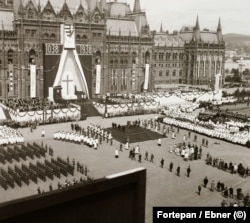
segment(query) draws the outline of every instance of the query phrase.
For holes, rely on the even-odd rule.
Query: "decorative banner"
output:
[[[36,65],[30,65],[30,97],[32,98],[36,97]]]
[[[100,90],[101,80],[101,65],[99,64],[97,65],[96,66],[96,94],[100,94]]]
[[[144,86],[144,90],[147,90],[148,89],[149,75],[149,64],[146,64],[145,67],[145,75]]]

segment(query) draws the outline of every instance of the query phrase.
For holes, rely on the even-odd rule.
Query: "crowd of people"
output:
[[[51,109],[58,109],[67,108],[69,104],[70,103],[54,103],[45,98],[34,98],[24,99],[18,98],[14,98],[12,99],[7,99],[2,101],[3,104],[8,107],[15,111],[23,112],[32,111],[40,111],[46,109],[44,108]]]
[[[0,125],[0,145],[7,145],[11,144],[22,143],[24,142],[24,138],[22,134],[18,130],[5,126]]]
[[[219,124],[214,127],[214,129],[210,128],[206,128],[206,127],[202,121],[200,122],[189,122],[181,120],[176,120],[175,118],[169,117],[165,117],[164,119],[164,123],[176,126],[202,134],[206,135],[213,138],[217,138],[237,144],[244,145],[246,145],[249,140],[250,142],[250,134],[247,130],[243,131],[234,133],[230,132],[230,129],[227,129],[225,125]]]
[[[249,175],[249,168],[244,166],[242,163],[237,164],[232,162],[233,161],[227,162],[222,159],[217,157],[212,157],[208,152],[206,159],[206,164],[209,165],[210,165],[219,169],[222,170],[229,172],[232,174],[236,174],[236,173],[243,177],[248,177]]]
[[[242,206],[249,207],[250,203],[250,198],[249,193],[244,194],[242,190],[242,188],[236,188],[233,186],[227,186],[223,181],[219,180],[216,183],[215,180],[210,181],[207,176],[205,176],[201,184],[198,185],[198,192],[197,190],[198,195],[201,195],[202,190],[202,186],[203,184],[203,188],[210,190],[212,192],[216,191],[220,193],[223,197],[224,198],[222,202],[221,201],[221,206],[225,207],[228,206],[232,206],[237,207]],[[224,200],[227,199],[229,200]]]

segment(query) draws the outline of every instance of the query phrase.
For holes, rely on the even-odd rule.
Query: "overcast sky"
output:
[[[198,14],[200,27],[202,29],[207,28],[211,30],[216,30],[217,28],[219,17],[221,20],[222,30],[223,34],[231,33],[235,33],[244,34],[250,35],[250,0],[140,0],[141,8],[146,11],[147,16],[151,31],[152,30],[159,30],[161,22],[163,25],[163,29],[171,32],[174,30],[180,30],[183,25],[190,26],[195,25],[196,18]],[[122,0],[125,2],[129,3],[133,10],[134,4],[134,0]]]

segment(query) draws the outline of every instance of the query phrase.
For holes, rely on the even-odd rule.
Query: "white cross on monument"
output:
[[[73,82],[73,80],[69,80],[69,75],[67,75],[67,79],[66,80],[62,80],[62,82],[66,82],[67,86],[67,95],[69,95],[69,82]]]

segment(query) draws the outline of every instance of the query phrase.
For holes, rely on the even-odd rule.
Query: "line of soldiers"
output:
[[[22,163],[21,167],[18,167],[18,165],[14,165],[14,169],[9,166],[8,167],[7,172],[5,169],[1,168],[0,173],[0,184],[6,191],[9,187],[14,188],[16,184],[21,187],[23,183],[21,182],[23,182],[27,185],[29,185],[30,180],[36,183],[38,182],[37,179],[39,178],[45,182],[47,177],[52,180],[54,179],[54,176],[60,178],[61,174],[65,176],[66,178],[70,173],[73,177],[74,173],[74,165],[66,161],[59,157],[56,158],[58,159],[51,159],[51,161],[45,159],[43,163],[39,161],[38,160],[35,164],[31,162],[30,162],[28,166]],[[89,170],[85,167],[85,172]]]
[[[26,160],[28,156],[29,157],[32,159],[34,159],[34,157],[39,157],[37,158],[44,157],[45,157],[45,149],[43,148],[39,145],[35,143],[32,144],[28,143],[27,145],[23,144],[21,146],[17,145],[14,145],[14,147],[8,146],[7,148],[1,147],[0,148],[0,162],[4,164],[5,162],[6,161],[10,163],[12,163],[13,160],[15,160],[18,162],[21,160],[19,159]]]

